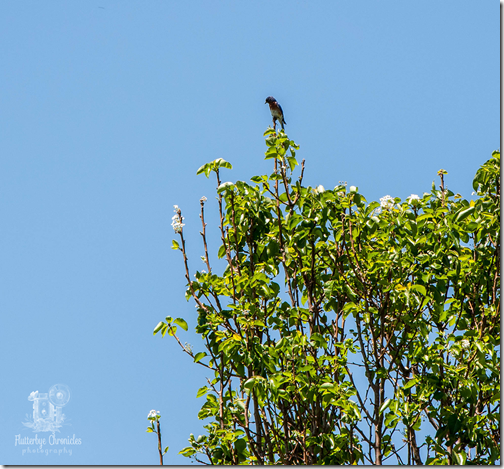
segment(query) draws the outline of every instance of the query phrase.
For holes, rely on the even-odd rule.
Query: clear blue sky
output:
[[[198,435],[203,428],[196,415],[204,400],[194,397],[208,374],[181,352],[173,339],[152,336],[153,327],[167,315],[185,317],[191,330],[180,338],[199,348],[194,332],[196,309],[184,299],[185,283],[180,255],[171,249],[173,204],[183,209],[192,268],[201,268],[198,213],[200,196],[208,196],[208,231],[215,233],[217,225],[214,181],[195,174],[198,166],[222,156],[235,167],[223,174],[223,180],[249,180],[253,175],[271,173],[271,161],[264,161],[263,133],[271,122],[265,98],[272,94],[284,108],[287,134],[301,146],[298,156],[306,159],[305,183],[333,188],[341,180],[357,186],[369,202],[387,195],[403,198],[428,191],[440,167],[448,171],[447,187],[469,199],[473,174],[500,144],[499,1],[274,1],[47,1],[4,0],[0,5],[0,182],[1,252],[0,265],[1,351],[0,464],[158,464],[156,436],[145,433],[148,412],[154,408],[162,413],[163,444],[171,446],[165,463],[182,464],[190,462],[178,454],[191,432]],[[22,423],[32,414],[31,391],[47,392],[56,383],[68,384],[72,397],[63,409],[68,423],[58,436],[82,438],[70,455],[24,454],[14,436],[34,436]],[[217,251],[218,238],[210,235],[210,250]]]

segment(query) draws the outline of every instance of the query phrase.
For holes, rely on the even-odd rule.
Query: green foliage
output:
[[[183,231],[173,248],[182,250],[188,284],[187,297],[195,300],[198,312],[197,332],[206,341],[206,352],[190,353],[196,362],[212,370],[208,385],[198,390],[197,397],[206,397],[198,418],[209,419],[206,436],[190,436],[189,445],[180,454],[214,464],[494,464],[500,459],[500,152],[496,152],[477,172],[473,184],[479,198],[468,202],[444,186],[445,170],[440,170],[441,186],[419,197],[368,203],[356,187],[337,186],[332,190],[302,186],[304,160],[298,180],[293,178],[298,147],[285,133],[267,129],[265,158],[273,160],[273,174],[252,177],[251,181],[221,184],[219,170],[231,165],[220,159],[202,166],[197,172],[217,176],[221,244],[217,256],[226,264],[219,275],[211,269],[207,250],[203,205],[201,201],[202,235],[208,272],[198,272],[191,281]],[[185,320],[168,318],[153,330],[176,337],[176,324],[186,330]]]

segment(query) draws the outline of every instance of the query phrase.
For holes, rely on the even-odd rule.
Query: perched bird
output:
[[[280,123],[283,130],[284,128],[284,124],[286,124],[282,108],[278,103],[274,97],[270,96],[266,98],[265,104],[268,103],[273,120],[274,128],[276,128],[276,121],[277,119]]]

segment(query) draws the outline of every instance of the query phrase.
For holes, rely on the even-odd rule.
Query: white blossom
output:
[[[412,205],[417,206],[421,199],[417,194],[411,194],[406,200]]]
[[[182,231],[182,229],[185,225],[186,224],[182,223],[183,217],[175,216],[172,220],[172,224],[171,224],[176,234],[177,233],[181,233]]]
[[[468,349],[470,345],[470,344],[469,340],[465,339],[464,338],[461,342],[461,345],[463,349]]]
[[[182,232],[182,228],[186,225],[181,222],[184,218],[180,213],[180,208],[176,205],[174,205],[174,210],[176,213],[172,218],[172,222],[171,224],[175,232],[176,233],[180,233]]]
[[[160,412],[155,410],[151,410],[148,415],[148,418],[155,418],[156,416],[160,415]]]
[[[394,206],[394,199],[389,195],[387,195],[379,199],[380,200],[381,208],[388,210],[392,209]]]
[[[200,200],[200,202],[204,202],[208,200],[207,199],[204,195]]]

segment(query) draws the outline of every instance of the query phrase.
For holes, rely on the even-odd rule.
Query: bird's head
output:
[[[266,98],[265,103],[266,105],[266,103],[271,104],[276,102],[276,99],[274,97],[270,96]]]

